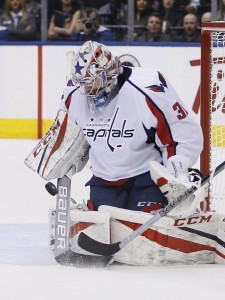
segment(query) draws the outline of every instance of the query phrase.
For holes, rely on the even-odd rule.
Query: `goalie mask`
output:
[[[73,75],[72,73],[74,84],[80,86],[80,92],[88,96],[89,108],[92,110],[101,109],[107,104],[108,100],[108,96],[117,81],[117,77],[122,71],[122,67],[117,57],[113,57],[110,51],[103,45],[93,41],[86,41],[75,56],[74,60]]]

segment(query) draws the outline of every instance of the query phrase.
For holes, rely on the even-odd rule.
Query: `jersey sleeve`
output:
[[[145,86],[144,91],[146,95],[146,103],[151,112],[157,120],[156,133],[156,145],[161,149],[164,165],[166,165],[167,159],[175,155],[183,155],[187,157],[191,160],[192,165],[195,164],[203,148],[203,137],[201,127],[193,113],[183,103],[170,83],[166,80],[162,74],[158,72],[156,76],[155,84],[152,84]]]

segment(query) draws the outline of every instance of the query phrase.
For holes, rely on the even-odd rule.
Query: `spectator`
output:
[[[80,17],[80,12],[78,3],[73,1],[74,0],[60,0],[61,4],[61,6],[60,10],[55,10],[54,13],[51,18],[48,31],[48,39],[51,40],[60,40],[67,39],[69,40],[72,33],[76,28],[78,21]]]
[[[200,31],[199,29],[197,16],[194,14],[188,14],[184,17],[183,24],[183,31],[182,35],[177,38],[177,41],[182,42],[200,42]]]
[[[8,40],[13,41],[30,41],[35,40],[37,39],[36,30],[36,25],[35,18],[31,15],[29,15],[26,9],[25,2],[24,0],[6,0],[5,3],[3,13],[0,17],[0,26],[6,27],[8,31],[9,35]]]
[[[206,12],[202,15],[201,20],[201,25],[207,22],[211,22],[212,18],[212,13],[210,12]]]
[[[211,11],[211,0],[199,0],[198,3],[199,1],[199,5],[197,5],[197,10],[196,14],[198,18],[198,19],[200,23],[202,15],[206,12]],[[214,0],[216,1],[218,0]]]
[[[151,9],[149,5],[148,0],[135,0],[134,19],[134,25],[138,26],[142,26],[142,28],[135,28],[134,33],[134,39],[139,34],[143,33],[145,30],[144,31],[144,26],[146,25],[149,14],[150,12],[151,14]]]
[[[0,9],[3,9],[5,1],[6,0],[0,0]]]
[[[190,0],[182,0],[178,2],[180,4],[178,4],[181,11],[183,11],[184,14],[191,13],[196,13],[197,9],[196,7],[196,3],[192,3],[194,2]]]
[[[217,20],[220,21],[225,21],[225,0],[220,0],[219,2],[218,11]]]
[[[26,9],[27,9],[29,15],[31,15],[35,18],[36,22],[36,26],[38,37],[38,41],[40,38],[41,32],[41,4],[34,0],[25,0],[26,5]]]
[[[191,0],[190,3],[193,7],[194,5],[196,12],[197,10],[197,8],[200,4],[200,0]]]
[[[2,26],[0,24],[0,41],[7,41],[9,38],[9,32],[7,28],[8,27]],[[3,11],[0,7],[0,18],[3,13]]]
[[[0,26],[0,41],[3,40],[8,40],[8,31],[6,27]],[[3,2],[4,1],[0,0],[0,16],[2,15],[3,11]]]
[[[140,25],[144,25],[148,15],[147,14],[150,10],[150,8],[147,0],[136,0],[135,3],[135,8],[134,12],[135,18],[136,23]]]
[[[86,18],[83,19],[81,23],[82,27],[79,33],[75,32],[71,35],[71,39],[74,41],[84,41],[91,40],[99,42],[106,41],[113,41],[114,39],[112,31],[108,28],[100,24],[100,17],[97,10],[94,8],[88,8],[86,11]]]
[[[120,19],[121,3],[117,0],[112,0],[107,3],[99,7],[98,12],[100,16],[101,20],[101,24],[103,25],[108,24],[106,25],[118,24],[120,23]]]
[[[88,8],[93,8],[100,9],[98,8],[109,2],[108,0],[79,0],[79,3],[83,9]],[[120,2],[122,1],[120,0],[119,0]]]
[[[134,26],[136,27],[134,31],[134,39],[139,35],[140,35],[145,32],[145,26],[147,22],[148,17],[153,10],[153,8],[149,5],[149,1],[147,0],[135,0],[134,15]],[[127,20],[129,12],[128,13],[127,6],[124,6],[124,10],[123,8],[120,13],[121,20],[121,24],[123,24],[127,25]]]
[[[140,42],[144,42],[157,41],[155,42],[169,41],[171,40],[169,36],[169,35],[166,34],[162,32],[162,19],[160,15],[161,14],[153,13],[148,17],[147,22],[146,29],[147,29],[146,33],[143,34],[139,36],[134,40]]]
[[[59,0],[48,0],[47,2],[48,18],[49,23],[51,19],[51,18],[53,15],[55,10],[59,10],[61,9],[61,5],[59,4],[61,4]]]
[[[163,22],[162,31],[165,33],[170,34],[175,36],[178,34],[179,34],[180,27],[182,27],[184,13],[179,7],[179,2],[175,0],[163,0],[162,5],[161,12],[160,12],[163,18]]]

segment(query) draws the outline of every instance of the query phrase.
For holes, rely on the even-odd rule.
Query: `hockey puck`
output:
[[[58,193],[58,189],[57,188],[52,182],[48,182],[45,186],[46,190],[53,196],[54,196]]]

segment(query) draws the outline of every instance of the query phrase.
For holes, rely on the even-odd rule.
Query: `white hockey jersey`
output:
[[[91,111],[88,106],[87,97],[74,87],[67,87],[64,91],[61,108],[68,109],[70,118],[82,128],[83,132],[91,146],[89,156],[94,175],[109,181],[114,181],[135,176],[149,171],[149,162],[153,160],[161,163],[166,164],[168,158],[174,155],[184,155],[188,157],[193,164],[197,161],[203,145],[203,140],[201,128],[191,111],[189,111],[179,98],[174,89],[161,73],[155,70],[139,68],[126,68],[125,71],[127,77],[119,91],[111,101],[106,106],[102,111]]]

